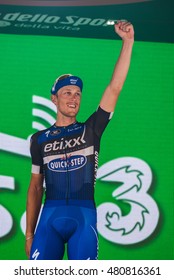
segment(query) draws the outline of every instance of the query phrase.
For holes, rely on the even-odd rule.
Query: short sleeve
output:
[[[96,112],[94,113],[87,119],[86,124],[90,126],[91,126],[95,133],[99,138],[101,137],[105,129],[109,122],[112,117],[113,113],[107,112],[105,111],[99,106]]]
[[[43,172],[43,161],[41,151],[41,147],[38,143],[38,139],[37,134],[34,134],[31,138],[30,146],[30,150],[32,162],[32,173],[37,174],[42,174]]]

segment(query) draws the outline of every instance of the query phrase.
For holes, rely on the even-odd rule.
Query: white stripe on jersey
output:
[[[81,155],[86,156],[93,155],[94,153],[94,146],[90,146],[90,147],[75,151],[76,152],[71,152],[66,154],[67,157],[74,155]],[[44,164],[46,164],[55,159],[61,158],[66,156],[65,155],[64,153],[62,154],[61,154],[49,156],[44,157],[43,160]]]
[[[35,174],[40,174],[40,166],[36,165],[32,165],[32,169],[31,172]]]

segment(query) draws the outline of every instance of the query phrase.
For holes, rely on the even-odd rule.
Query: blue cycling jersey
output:
[[[58,127],[55,125],[45,130],[36,133],[32,136],[31,143],[32,169],[32,173],[37,174],[43,173],[45,177],[46,189],[46,199],[38,226],[36,231],[31,250],[30,259],[62,259],[64,254],[65,246],[67,242],[68,259],[80,260],[91,259],[97,259],[98,251],[98,236],[96,226],[97,222],[94,198],[94,188],[98,163],[98,156],[100,148],[100,140],[103,132],[111,117],[111,113],[106,112],[99,107],[97,111],[90,116],[86,122],[82,123],[77,122],[65,127]]]
[[[66,127],[58,127],[55,125],[45,130],[38,132],[32,136],[31,146],[32,166],[32,173],[44,173],[46,185],[46,199],[61,200],[68,202],[86,200],[94,200],[94,187],[98,163],[98,157],[100,146],[100,139],[103,132],[110,119],[111,114],[103,110],[99,107],[97,111],[89,117],[87,121],[83,123],[76,122]]]

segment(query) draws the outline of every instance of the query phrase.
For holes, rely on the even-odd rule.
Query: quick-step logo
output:
[[[51,171],[58,172],[62,172],[71,171],[82,168],[86,163],[87,162],[87,158],[85,156],[81,155],[72,155],[74,156],[69,156],[67,159],[66,157],[55,159],[53,160],[48,163],[48,167]]]

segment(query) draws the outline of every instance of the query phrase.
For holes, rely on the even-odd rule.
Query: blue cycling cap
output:
[[[72,85],[78,86],[82,92],[83,87],[83,83],[81,79],[79,77],[69,74],[64,74],[57,78],[54,84],[51,89],[51,94],[56,94],[59,89],[65,86]]]

